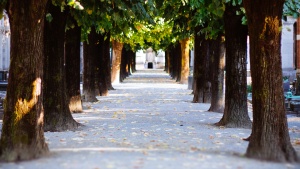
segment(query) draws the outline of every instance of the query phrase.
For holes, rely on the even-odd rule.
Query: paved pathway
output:
[[[207,112],[210,104],[191,103],[192,99],[191,90],[187,90],[187,85],[176,84],[163,70],[141,70],[128,77],[123,83],[114,85],[117,90],[111,91],[108,97],[98,97],[99,102],[93,103],[84,103],[84,113],[78,114],[73,114],[74,118],[85,126],[74,132],[70,131],[64,132],[46,132],[45,136],[51,152],[45,157],[26,162],[0,164],[0,168],[56,169],[60,168],[67,169],[71,168],[86,169],[199,169],[203,168],[212,169],[243,169],[264,168],[269,169],[300,168],[300,164],[292,164],[286,163],[282,164],[249,159],[244,157],[248,143],[241,139],[248,137],[252,130],[247,129],[231,129],[213,126],[223,115],[219,113]],[[300,155],[300,119],[289,115],[289,124],[291,140]]]

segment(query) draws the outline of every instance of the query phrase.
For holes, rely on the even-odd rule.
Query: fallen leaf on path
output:
[[[191,151],[199,151],[200,149],[196,147],[191,147],[191,149],[190,147]]]

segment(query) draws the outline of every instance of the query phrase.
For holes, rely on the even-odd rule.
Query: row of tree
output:
[[[95,101],[95,83],[101,96],[107,94],[107,89],[112,89],[110,75],[110,36],[113,40],[114,56],[121,56],[122,46],[128,36],[123,32],[130,30],[134,19],[143,20],[148,16],[143,3],[136,1],[88,1],[80,2],[75,0],[61,1],[36,0],[16,1],[1,1],[0,9],[5,10],[9,17],[11,32],[11,56],[10,75],[4,107],[4,114],[0,145],[0,152],[1,160],[7,161],[28,160],[49,152],[44,137],[44,131],[55,131],[76,130],[80,124],[73,119],[71,112],[82,112],[80,89],[80,42],[84,40],[84,84],[83,89],[84,101]],[[101,53],[101,58],[97,54]]]
[[[190,33],[194,33],[194,48],[195,56],[193,77],[194,81],[193,93],[194,97],[193,102],[207,103],[211,103],[210,111],[219,112],[223,113],[223,118],[216,124],[221,126],[234,127],[252,128],[252,134],[248,139],[250,142],[246,154],[247,156],[261,159],[279,161],[295,161],[299,160],[295,151],[290,143],[285,112],[282,82],[281,53],[280,49],[282,17],[287,14],[299,17],[299,2],[295,1],[270,1],[266,2],[252,1],[212,1],[188,1],[185,5],[179,6],[175,3],[170,2],[168,7],[173,7],[174,11],[168,11],[167,16],[175,16],[175,13],[179,13],[182,17],[173,18],[175,26],[179,32],[180,36],[190,37]],[[171,60],[167,62],[167,66],[171,76],[175,78],[182,78],[182,74],[178,73],[182,67],[183,61],[182,57],[177,54],[185,48],[180,48],[180,42],[168,48],[167,58]],[[250,60],[253,91],[253,124],[248,115],[246,85],[247,36],[249,35],[250,39]],[[224,69],[226,73],[225,90],[225,97],[223,94]],[[194,31],[190,32],[190,28],[194,28]],[[226,61],[226,71],[224,63]]]
[[[194,41],[195,58],[194,81],[194,102],[211,102],[210,111],[224,111],[224,115],[218,125],[224,125],[228,127],[250,127],[251,123],[247,110],[246,87],[246,39],[248,32],[250,37],[250,55],[253,86],[253,124],[247,156],[261,159],[277,161],[297,161],[298,157],[290,142],[284,108],[282,85],[280,46],[280,33],[281,19],[285,0],[274,0],[265,2],[246,0],[228,0],[158,1],[150,0],[146,1],[134,0],[129,1],[115,0],[94,1],[58,0],[53,1],[45,0],[9,0],[0,2],[0,9],[6,9],[10,20],[11,34],[11,57],[10,74],[5,103],[3,123],[0,144],[0,159],[6,161],[28,160],[49,152],[44,137],[44,131],[55,131],[74,130],[80,125],[72,117],[71,112],[81,112],[80,77],[80,41],[84,41],[84,52],[83,101],[96,101],[96,94],[104,96],[113,88],[111,84],[123,80],[134,68],[134,51],[152,46],[156,49],[166,49],[166,70],[181,83],[187,83],[189,57],[188,53],[190,41]],[[225,107],[222,107],[223,95],[224,63],[225,49],[226,47],[226,82]],[[242,25],[243,15],[235,14],[246,12],[248,27]],[[110,61],[110,39],[112,48],[113,57]],[[209,92],[210,87],[214,93]]]

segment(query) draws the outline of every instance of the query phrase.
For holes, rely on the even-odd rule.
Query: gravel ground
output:
[[[246,158],[244,155],[249,144],[241,139],[250,136],[251,129],[237,129],[218,127],[212,125],[221,119],[222,114],[208,111],[210,104],[191,103],[192,99],[191,90],[187,90],[187,85],[177,84],[165,73],[161,70],[141,70],[126,79],[124,83],[113,85],[116,90],[110,91],[108,97],[98,97],[98,103],[84,103],[84,112],[72,115],[77,121],[84,125],[76,131],[56,132],[46,132],[45,135],[50,151],[46,156],[30,161],[15,163],[0,163],[0,168],[23,169],[55,169],[59,168],[64,169],[82,168],[89,169],[180,169],[186,168],[191,169],[224,169],[251,169],[255,168],[274,169],[300,169],[300,164],[268,162]],[[300,156],[300,118],[293,115],[288,115],[289,128],[292,144]],[[252,116],[252,107],[249,103],[249,115]]]

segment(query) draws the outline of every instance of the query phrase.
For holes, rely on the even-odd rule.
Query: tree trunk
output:
[[[181,73],[180,71],[181,75],[180,82],[182,84],[186,84],[188,83],[189,69],[189,38],[185,38],[187,39],[184,39],[180,41],[181,49]]]
[[[168,72],[169,74],[172,78],[173,80],[173,76],[174,72],[173,73],[174,67],[173,69],[174,65],[174,60],[173,62],[174,58],[174,55],[173,57],[174,51],[172,51],[176,48],[172,45],[169,47],[168,48],[168,56],[169,70]]]
[[[204,87],[203,94],[203,103],[211,103],[211,76],[212,72],[211,74],[210,56],[209,51],[210,53],[210,45],[209,45],[211,40],[205,40],[207,44],[206,49],[202,52],[204,52],[203,54],[204,58],[203,63],[205,69],[203,70],[205,71],[204,74],[205,80],[203,86]]]
[[[171,70],[171,75],[172,79],[175,79],[176,81],[177,77],[177,73],[176,73],[178,66],[176,58],[177,58],[176,55],[176,46],[174,46],[171,50],[171,63],[172,61],[171,65],[172,63]]]
[[[95,59],[96,74],[96,78],[95,78],[97,86],[99,93],[100,96],[107,96],[108,94],[108,89],[106,75],[107,77],[106,70],[107,72],[106,65],[104,64],[110,64],[109,59],[107,63],[105,53],[105,44],[104,46],[105,40],[105,34],[101,35],[102,34],[97,34],[96,52]]]
[[[246,10],[250,40],[250,54],[251,70],[253,90],[252,98],[253,106],[253,123],[252,132],[246,155],[248,157],[271,161],[290,162],[298,161],[297,155],[291,144],[289,134],[286,115],[285,112],[282,77],[281,54],[281,22],[284,0],[271,0],[267,1],[253,0],[244,0],[243,2]]]
[[[111,38],[110,32],[106,32],[105,34],[106,38],[104,40],[102,51],[102,56],[103,54],[102,60],[104,72],[103,72],[105,76],[106,85],[109,91],[110,90],[114,90],[114,89],[111,82],[111,66],[110,49],[110,36]]]
[[[123,53],[122,55],[122,59],[123,58],[124,58],[123,69],[123,73],[120,74],[123,74],[123,80],[127,77],[131,75],[133,63],[133,58],[135,54],[131,49],[126,50],[125,48],[124,55],[125,53],[124,57],[123,57]],[[123,49],[124,51],[124,48]]]
[[[201,68],[200,63],[198,63],[201,59],[200,60],[201,54],[201,46],[204,44],[201,44],[202,38],[206,38],[202,35],[197,35],[200,30],[200,28],[198,25],[195,29],[194,42],[194,60],[193,77],[193,92],[194,96],[193,99],[193,103],[197,103],[203,101],[203,92],[199,91],[200,89],[200,84],[202,83],[197,83],[198,79],[199,78],[203,76],[201,72]]]
[[[170,76],[178,82],[180,81],[180,77],[181,63],[181,51],[180,44],[177,42],[175,45],[170,47],[170,56],[169,54],[170,58],[169,58],[170,60]]]
[[[61,9],[59,7],[52,5],[52,1],[48,1],[48,12],[53,16],[53,20],[49,23],[50,22],[45,22],[45,35],[44,39],[45,47],[44,80],[44,85],[43,89],[44,93],[44,100],[45,120],[44,131],[58,131],[73,130],[77,128],[79,124],[74,120],[71,114],[68,103],[69,99],[67,96],[65,67],[64,66],[65,62],[64,57],[65,51],[64,47],[65,43],[65,28],[67,15],[67,11],[61,13]]]
[[[97,33],[96,36],[95,50],[96,50],[94,57],[95,69],[95,73],[96,95],[102,96],[106,96],[108,93],[107,84],[105,80],[104,69],[103,61],[104,59],[104,55],[102,55],[103,47],[104,40],[105,36],[101,34]]]
[[[84,58],[84,62],[83,81],[83,101],[86,102],[95,102],[97,101],[95,87],[95,60],[94,60],[96,57],[96,38],[97,34],[95,30],[95,27],[92,27],[90,34],[88,36],[88,42],[84,42],[83,52]]]
[[[18,161],[36,158],[48,152],[48,147],[45,141],[43,127],[43,119],[44,113],[42,104],[43,92],[42,94],[43,60],[43,42],[44,20],[46,4],[47,0],[29,0],[25,1],[11,0],[8,5],[8,11],[11,33],[11,59],[7,91],[5,104],[3,121],[0,144],[0,161]]]
[[[136,72],[136,52],[132,51],[133,52],[132,55],[132,62],[131,67],[132,73],[135,72]]]
[[[122,81],[124,80],[126,76],[125,74],[126,70],[125,71],[126,67],[126,63],[127,55],[126,57],[127,53],[126,55],[126,50],[123,46],[121,57],[120,72],[120,82],[124,82]]]
[[[174,70],[176,82],[180,82],[181,78],[181,74],[182,64],[181,60],[182,62],[181,46],[179,42],[177,42],[175,48],[174,53],[174,57],[175,65],[177,65],[173,68],[175,68]]]
[[[169,51],[169,58],[168,56],[169,62],[169,75],[170,75],[172,79],[174,79],[173,77],[174,71],[173,73],[174,67],[173,69],[174,65],[174,55],[173,57],[175,48],[172,44],[168,49]]]
[[[224,78],[225,58],[225,45],[224,41],[223,36],[219,36],[216,40],[212,40],[212,47],[211,49],[212,53],[211,58],[212,56],[212,66],[211,64],[212,69],[211,74],[212,72],[211,85],[211,106],[208,111],[218,112],[223,113],[224,109],[224,86],[223,88],[224,82]]]
[[[135,61],[134,60],[135,56],[135,52],[132,50],[129,51],[128,67],[128,76],[132,75],[132,72],[134,72],[134,65]]]
[[[208,75],[209,69],[209,57],[208,53],[209,49],[209,41],[205,39],[205,35],[195,35],[195,40],[194,45],[195,43],[194,50],[194,70],[193,74],[194,82],[194,93],[193,102],[196,103],[210,103],[210,99],[211,97],[210,93],[211,89],[211,82],[207,79],[209,79]],[[200,31],[200,27],[196,27],[195,30],[195,34]]]
[[[124,82],[122,81],[128,76],[127,67],[128,59],[129,55],[128,57],[128,52],[126,48],[123,48],[122,51],[121,59],[120,74],[120,82]]]
[[[165,52],[165,69],[166,73],[169,73],[171,71],[169,69],[170,61],[169,57],[170,53],[168,47],[167,50]]]
[[[113,49],[112,64],[111,81],[113,83],[120,83],[120,74],[121,58],[123,46],[123,43],[118,42],[117,40],[113,40],[112,43]]]
[[[226,54],[226,79],[225,86],[226,90],[225,95],[225,106],[224,113],[222,119],[216,124],[220,126],[243,128],[251,128],[252,124],[248,114],[247,97],[247,90],[246,92],[247,84],[247,71],[246,67],[247,55],[247,32],[248,34],[247,26],[241,24],[242,15],[236,15],[236,11],[240,10],[240,6],[233,6],[229,3],[226,3],[226,7],[224,15],[225,28],[226,36],[225,34]]]
[[[67,89],[69,100],[69,107],[71,112],[76,113],[82,112],[82,106],[80,88],[80,49],[81,33],[81,29],[77,24],[75,20],[69,14],[68,18],[75,24],[75,27],[68,30],[66,32],[65,56],[66,60],[66,77]]]

